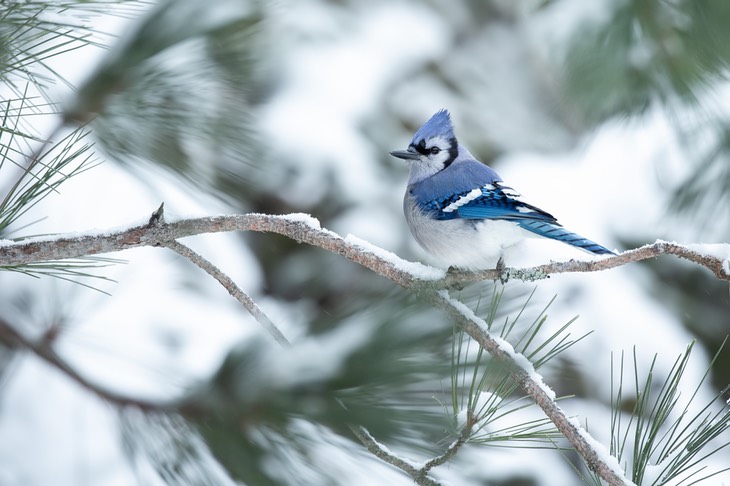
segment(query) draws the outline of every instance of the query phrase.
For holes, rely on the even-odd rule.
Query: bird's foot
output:
[[[502,273],[505,269],[506,268],[503,257],[500,256],[500,257],[496,264],[495,269],[497,271],[500,273]]]
[[[504,285],[508,281],[509,277],[509,272],[505,270],[507,270],[503,257],[500,256],[499,260],[497,262],[495,268],[496,273],[497,272],[498,276],[495,280],[495,283],[498,277],[500,282]]]
[[[464,272],[462,270],[455,266],[450,266],[447,270],[447,276],[451,276],[458,275],[462,274]],[[459,291],[463,290],[464,286],[459,282],[455,282],[450,286],[453,288],[458,291]]]

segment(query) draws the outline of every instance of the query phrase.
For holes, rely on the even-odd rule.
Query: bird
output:
[[[493,169],[478,160],[457,141],[449,112],[442,108],[416,131],[407,149],[391,151],[391,155],[407,162],[409,167],[409,177],[403,203],[406,220],[412,234],[420,246],[439,261],[460,269],[475,270],[496,268],[504,269],[504,253],[530,237],[542,237],[558,241],[595,255],[616,255],[612,251],[599,244],[566,229],[549,213],[524,201],[521,195],[505,183]]]

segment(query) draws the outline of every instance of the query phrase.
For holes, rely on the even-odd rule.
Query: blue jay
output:
[[[597,255],[613,255],[612,251],[590,240],[564,229],[552,215],[523,201],[518,193],[506,185],[495,171],[479,161],[457,142],[448,111],[440,110],[415,133],[407,150],[389,152],[393,156],[408,161],[410,174],[404,200],[404,210],[407,222],[414,237],[425,250],[444,263],[466,269],[500,268],[504,263],[502,258],[505,250],[523,241],[526,237],[539,236],[557,240]]]

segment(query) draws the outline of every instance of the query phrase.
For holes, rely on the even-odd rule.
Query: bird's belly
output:
[[[489,220],[477,221],[460,219],[448,220],[435,220],[422,212],[416,211],[407,216],[409,226],[413,235],[420,245],[443,264],[468,269],[479,269],[494,268],[506,249],[522,241],[528,236],[527,232],[512,222],[500,220]]]

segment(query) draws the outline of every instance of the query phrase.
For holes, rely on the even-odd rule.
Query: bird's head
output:
[[[453,128],[448,111],[443,109],[432,116],[415,134],[407,149],[389,152],[393,156],[406,160],[409,164],[411,175],[410,183],[415,183],[439,172],[447,167],[457,158],[459,149],[457,140],[454,134]]]

